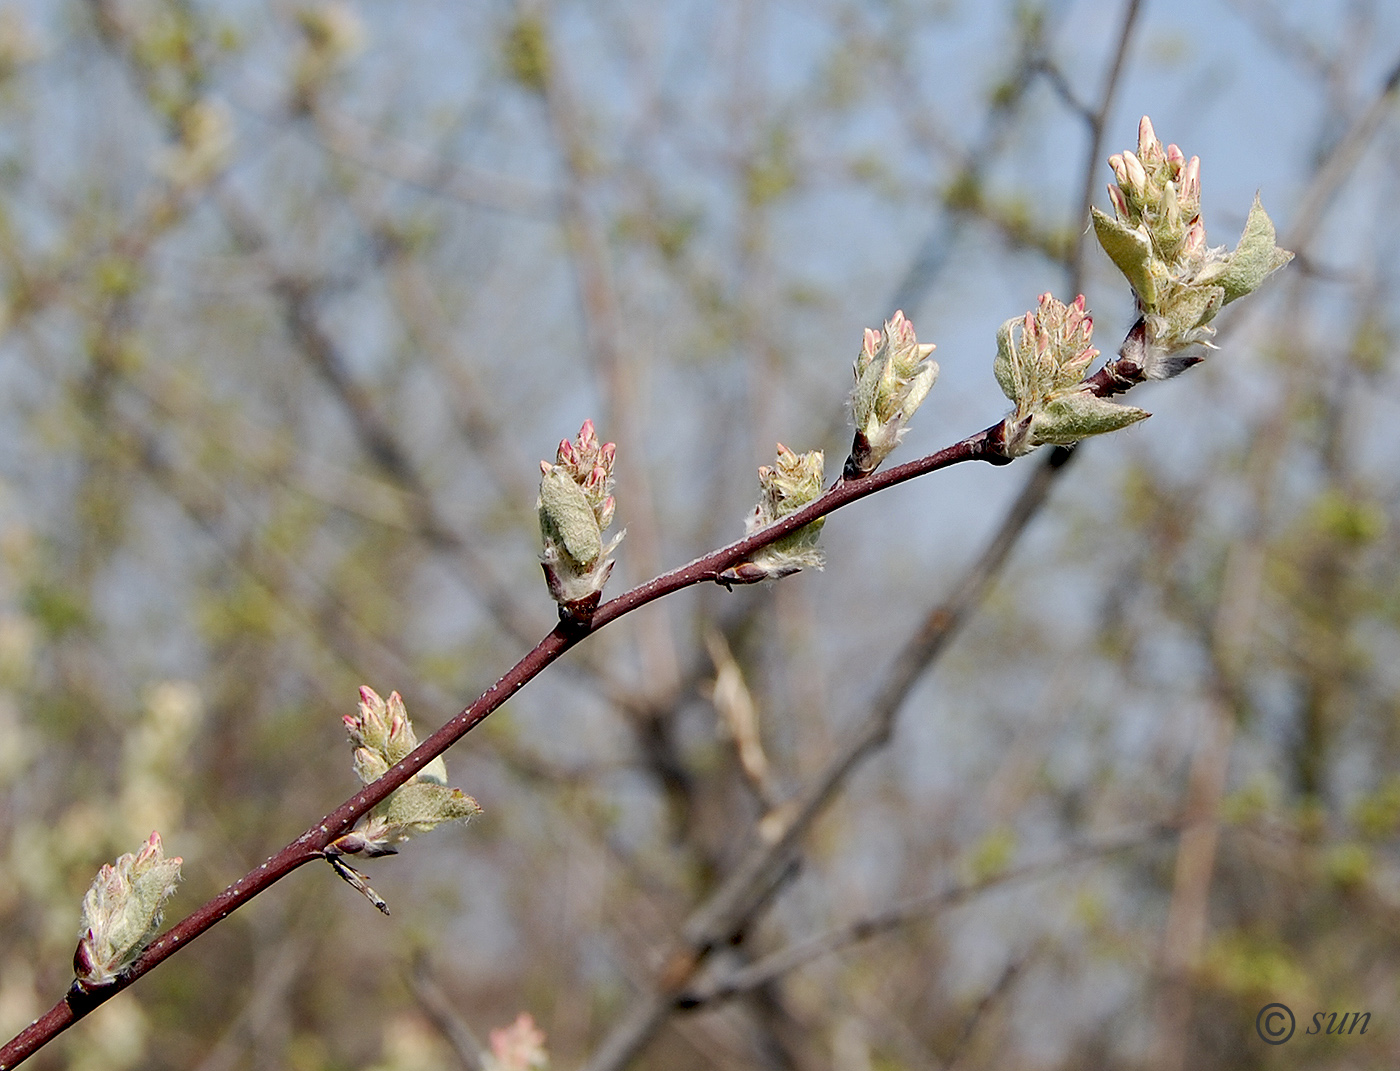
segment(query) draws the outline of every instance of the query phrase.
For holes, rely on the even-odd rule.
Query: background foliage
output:
[[[1082,190],[1111,181],[1103,157],[1133,144],[1139,114],[1204,163],[1204,217],[1214,243],[1233,242],[1257,186],[1298,260],[1263,293],[1222,317],[1221,353],[1183,379],[1133,392],[1155,419],[1084,448],[958,644],[904,704],[893,741],[847,783],[786,884],[718,965],[727,971],[814,935],[826,952],[738,996],[670,1017],[637,1066],[821,1068],[1394,1067],[1400,894],[1400,578],[1397,574],[1397,132],[1393,94],[1400,26],[1386,3],[978,4],[837,0],[814,4],[201,0],[10,1],[0,14],[0,553],[0,1034],[14,1033],[66,989],[81,897],[96,868],[159,829],[187,878],[170,910],[182,914],[253,866],[356,788],[341,722],[362,683],[403,692],[421,735],[473,698],[554,623],[535,557],[535,463],[589,416],[618,447],[619,590],[736,536],[776,439],[843,458],[850,437],[839,407],[863,328],[903,307],[944,369],[898,461],[992,424],[1006,408],[990,372],[995,327],[1045,291],[1087,294],[1106,350],[1132,320],[1128,290],[1083,236]],[[901,643],[950,591],[1039,459],[952,471],[861,503],[825,527],[829,567],[759,590],[690,592],[629,617],[581,647],[447,756],[452,774],[487,814],[371,867],[387,920],[321,867],[300,870],[35,1058],[34,1067],[396,1069],[471,1064],[435,1000],[478,1034],[531,1010],[562,1067],[596,1054],[635,995],[654,990],[679,925],[868,707]],[[912,907],[892,931],[845,943],[830,929],[962,881],[977,891]],[[1299,1036],[1269,1049],[1253,1033],[1255,1011],[1275,999],[1299,1013]],[[1303,1037],[1317,1010],[1373,1012],[1366,1037]],[[1110,107],[1103,96],[1121,41],[1122,75]]]

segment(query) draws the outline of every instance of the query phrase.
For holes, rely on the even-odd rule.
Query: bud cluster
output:
[[[165,859],[159,833],[153,832],[138,852],[121,855],[115,863],[103,865],[83,900],[79,943],[74,955],[74,970],[78,982],[85,987],[101,986],[114,982],[121,972],[134,962],[159,929],[164,901],[175,889],[182,861],[179,857]]]
[[[1201,359],[1183,351],[1208,342],[1214,333],[1211,322],[1222,306],[1257,289],[1266,277],[1292,259],[1292,254],[1276,246],[1274,227],[1256,195],[1241,240],[1233,252],[1207,246],[1205,229],[1200,217],[1200,160],[1193,156],[1189,161],[1175,144],[1163,147],[1146,116],[1140,121],[1138,153],[1127,150],[1108,159],[1117,181],[1109,190],[1114,215],[1093,209],[1093,226],[1101,246],[1134,288],[1146,328],[1145,346],[1131,358],[1139,365],[1135,378],[1166,379]]]
[[[441,823],[468,819],[480,813],[478,802],[458,789],[448,787],[445,763],[440,755],[427,764],[411,779],[375,807],[351,831],[334,842],[333,851],[343,854],[362,853],[370,857],[396,853],[396,845],[416,833],[428,832]],[[400,694],[393,691],[387,701],[366,685],[361,687],[357,714],[342,718],[354,747],[354,771],[363,783],[371,784],[416,748],[418,744]]]
[[[928,358],[935,348],[933,344],[919,344],[912,323],[898,310],[879,332],[865,329],[862,349],[854,364],[855,386],[852,396],[852,410],[856,430],[851,453],[844,467],[846,479],[855,479],[872,473],[894,449],[907,431],[907,423],[927,395],[938,375],[938,365]]]
[[[824,455],[819,449],[798,455],[779,442],[775,464],[758,468],[761,498],[746,521],[746,534],[752,534],[797,511],[820,496],[823,489]],[[755,583],[763,580],[780,578],[807,568],[822,569],[825,560],[816,543],[825,518],[818,519],[758,550],[751,560],[721,572],[718,577],[720,584]]]
[[[616,445],[600,443],[591,420],[585,420],[575,441],[562,440],[558,447],[556,464],[541,460],[542,476],[537,504],[542,544],[541,560],[551,596],[559,603],[561,619],[568,620],[587,616],[596,606],[614,563],[608,556],[625,535],[623,531],[604,544],[603,533],[612,522],[616,505],[611,492]]]
[[[1008,457],[1020,456],[1044,444],[1066,445],[1095,434],[1116,430],[1149,416],[1146,411],[1110,402],[1093,394],[1084,383],[1085,373],[1100,352],[1091,345],[1093,323],[1082,294],[1067,306],[1048,293],[1041,295],[1037,309],[1003,324],[997,334],[998,350],[993,368],[1000,387],[1017,409],[1003,421],[1000,433],[1001,452]]]

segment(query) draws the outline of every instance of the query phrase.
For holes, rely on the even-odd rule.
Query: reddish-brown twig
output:
[[[67,995],[0,1050],[0,1071],[9,1071],[72,1025],[284,876],[308,862],[324,858],[325,848],[371,809],[488,716],[574,645],[619,617],[678,590],[704,582],[717,582],[723,571],[750,558],[754,552],[818,518],[893,485],[964,461],[982,460],[1001,465],[1008,460],[998,452],[1000,423],[935,453],[855,481],[840,480],[804,508],[755,533],[641,585],[600,606],[588,623],[558,626],[474,702],[426,739],[414,752],[276,853],[156,939],[114,983],[97,989],[74,986]]]

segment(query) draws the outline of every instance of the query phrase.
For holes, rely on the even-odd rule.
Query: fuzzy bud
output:
[[[74,957],[75,974],[79,983],[86,987],[102,986],[113,982],[125,968],[134,962],[159,929],[164,901],[175,889],[182,861],[179,857],[165,859],[159,833],[154,832],[137,853],[123,854],[112,864],[103,865],[84,898],[79,941]]]
[[[1137,355],[1140,379],[1168,379],[1198,359],[1183,357],[1183,350],[1208,345],[1215,329],[1210,324],[1222,306],[1256,289],[1266,277],[1289,261],[1293,254],[1276,247],[1274,227],[1256,197],[1242,238],[1233,252],[1208,246],[1200,214],[1200,158],[1189,158],[1175,145],[1162,146],[1147,116],[1140,122],[1138,152],[1126,151],[1108,158],[1117,183],[1109,189],[1113,215],[1093,209],[1093,227],[1101,246],[1132,286],[1147,329],[1144,344]]]
[[[799,455],[779,443],[775,465],[758,468],[761,498],[746,522],[746,534],[752,534],[797,511],[821,495],[824,465],[823,451],[812,451]],[[825,518],[820,518],[758,551],[751,560],[725,570],[718,577],[720,584],[755,583],[764,580],[781,578],[806,568],[822,569],[825,560],[816,543]]]
[[[439,755],[364,817],[351,832],[339,838],[332,846],[336,853],[375,856],[395,853],[397,844],[414,834],[429,831],[442,823],[469,819],[481,811],[475,800],[454,788],[448,788],[445,761]],[[386,701],[368,686],[361,686],[357,715],[343,717],[354,750],[354,771],[364,784],[372,783],[419,746],[401,696],[393,691]]]
[[[1017,408],[1001,424],[1001,452],[1008,457],[1020,456],[1046,443],[1066,445],[1095,434],[1113,431],[1147,417],[1147,412],[1101,399],[1082,386],[1085,374],[1099,352],[1091,346],[1092,322],[1082,295],[1066,306],[1047,292],[1041,296],[1036,310],[1006,322],[998,332],[998,349],[994,370],[1000,387]]]
[[[928,358],[936,347],[918,343],[912,323],[898,310],[879,332],[865,330],[862,349],[854,364],[855,387],[852,394],[852,414],[856,429],[851,453],[844,468],[845,478],[855,479],[872,473],[894,449],[907,431],[907,423],[927,395],[938,375],[938,365]]]
[[[542,476],[537,504],[542,542],[541,560],[551,596],[559,603],[561,620],[587,620],[597,603],[614,563],[608,556],[625,535],[624,531],[605,543],[603,533],[611,524],[616,506],[612,493],[615,444],[600,442],[591,421],[584,421],[576,441],[561,440],[554,463],[541,461]]]

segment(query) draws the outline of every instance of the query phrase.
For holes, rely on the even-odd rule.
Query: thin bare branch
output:
[[[735,969],[688,988],[673,997],[676,1008],[690,1011],[733,997],[776,980],[815,959],[929,917],[963,903],[987,891],[1039,878],[1080,863],[1096,860],[1146,845],[1175,832],[1173,826],[1161,825],[1127,834],[1093,839],[1070,846],[1054,857],[1021,865],[975,881],[951,882],[938,890],[914,898],[789,945],[739,969]]]
[[[407,978],[418,1004],[450,1045],[463,1071],[484,1071],[486,1052],[436,980],[426,955],[419,954],[415,959]]]

